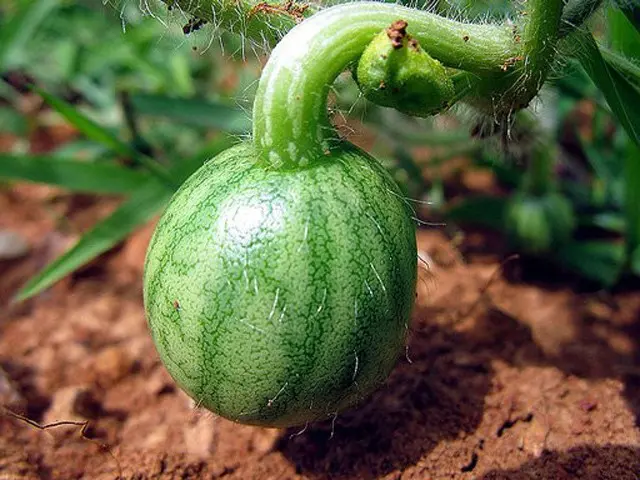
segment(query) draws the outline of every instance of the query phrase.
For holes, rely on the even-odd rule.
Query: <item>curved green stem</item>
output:
[[[422,48],[445,65],[477,73],[499,72],[505,61],[520,50],[509,27],[467,24],[443,18],[438,15],[397,5],[372,2],[359,2],[336,6],[320,12],[297,26],[276,46],[262,74],[254,105],[253,118],[254,141],[261,157],[274,167],[291,168],[309,163],[326,155],[335,143],[336,137],[328,119],[326,105],[329,88],[337,76],[359,57],[373,37],[396,20],[402,19],[408,23],[408,31],[419,41]]]
[[[404,19],[408,24],[407,33],[417,40],[426,53],[446,66],[463,71],[457,83],[455,100],[471,91],[479,107],[490,105],[496,115],[503,116],[526,106],[538,92],[547,77],[555,55],[563,11],[563,0],[528,0],[520,23],[516,25],[481,25],[458,22],[433,13],[393,4],[366,1],[339,5],[315,13],[307,4],[286,0],[281,2],[250,0],[162,0],[167,4],[181,8],[193,15],[253,40],[272,43],[297,23],[275,48],[263,72],[254,105],[254,142],[260,156],[265,163],[277,168],[292,168],[310,163],[330,153],[338,139],[326,112],[328,91],[335,78],[353,62],[357,60],[374,37],[395,21]],[[575,14],[574,10],[565,13],[564,19],[583,21],[586,16]],[[594,5],[601,0],[573,0],[573,4]]]
[[[559,30],[563,8],[563,0],[528,0],[524,5],[519,26],[522,32],[520,52],[504,62],[503,69],[506,75],[489,77],[483,79],[474,100],[477,106],[486,110],[490,109],[496,117],[504,117],[509,118],[513,112],[525,108],[538,93],[549,73],[554,62],[559,35]]]
[[[303,18],[309,17],[320,10],[318,5],[306,3],[304,1],[292,2],[272,0],[263,1],[259,0],[160,0],[171,8],[175,7],[197,18],[212,23],[229,31],[241,34],[255,42],[273,45],[289,30],[295,26]],[[563,13],[559,33],[559,38],[563,38],[575,29],[580,27],[602,4],[604,0],[567,0]]]
[[[524,89],[531,98],[536,95],[547,76],[555,55],[561,17],[564,4],[563,0],[529,0],[526,5],[528,7],[527,16],[528,20],[525,26],[523,38],[525,62],[523,69],[524,79]]]

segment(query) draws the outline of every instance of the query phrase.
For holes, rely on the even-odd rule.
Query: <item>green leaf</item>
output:
[[[116,153],[125,157],[131,158],[142,165],[159,179],[171,186],[177,186],[171,184],[172,180],[163,167],[152,159],[140,153],[126,143],[121,141],[110,132],[93,121],[81,113],[71,105],[63,100],[36,87],[32,88],[54,109],[63,116],[82,133],[91,139],[106,146]]]
[[[628,146],[624,161],[624,187],[625,209],[627,228],[627,235],[628,251],[631,252],[637,249],[640,245],[640,147],[632,142],[628,142]]]
[[[577,31],[566,40],[585,70],[604,95],[612,111],[635,143],[640,145],[640,109],[636,107],[640,104],[640,91],[622,74],[605,61],[593,37],[589,32]]]
[[[59,113],[83,134],[90,139],[104,145],[114,152],[128,158],[137,158],[140,154],[126,143],[121,141],[107,129],[99,125],[72,106],[63,100],[36,87],[33,89],[55,110]]]
[[[636,248],[631,258],[631,270],[636,276],[640,276],[640,247],[639,247],[637,248]]]
[[[133,170],[106,163],[94,163],[50,156],[0,154],[0,177],[15,180],[22,180],[59,186],[73,191],[111,194],[130,193],[146,182],[150,176]]]
[[[503,230],[507,200],[503,198],[484,196],[465,199],[451,207],[446,214],[448,220],[460,223],[474,224],[489,227],[498,230]]]
[[[640,2],[637,0],[614,0],[613,5],[622,11],[626,16],[631,25],[640,33]]]
[[[608,49],[601,46],[600,51],[603,58],[609,67],[615,69],[629,81],[636,89],[640,89],[640,66],[633,62],[623,55]]]
[[[599,283],[607,287],[613,286],[619,279],[624,267],[626,258],[624,243],[601,241],[579,242],[575,241],[563,246],[555,252],[554,257],[556,261],[584,277]]]
[[[578,225],[581,227],[595,227],[621,234],[624,234],[626,230],[626,226],[625,217],[621,214],[617,212],[603,212],[594,214],[580,216],[578,219]]]
[[[50,153],[52,156],[58,158],[71,158],[97,162],[105,161],[112,162],[113,158],[112,152],[102,145],[84,138],[81,138],[64,143],[58,146],[55,151]]]
[[[599,137],[602,129],[594,126],[594,139],[588,140],[578,132],[577,136],[583,151],[586,157],[588,162],[599,181],[603,182],[608,186],[616,180],[621,174],[621,169],[622,160],[608,150]]]
[[[188,59],[189,57],[182,55],[170,55],[168,66],[171,72],[171,80],[174,87],[172,91],[179,95],[193,95],[196,90],[190,69]]]
[[[513,187],[517,187],[522,182],[523,173],[522,169],[518,169],[513,163],[510,163],[500,158],[492,152],[483,152],[483,154],[474,156],[474,164],[483,167],[490,169],[494,174],[499,182],[502,184]]]
[[[59,0],[49,0],[27,1],[22,0],[19,4],[17,15],[11,17],[0,26],[0,72],[5,71],[11,63],[11,56],[15,54],[24,44],[32,38],[39,25],[46,19],[53,9],[57,7]]]
[[[559,28],[559,37],[562,38],[571,33],[574,29],[583,25],[583,23],[602,5],[602,0],[567,0],[563,9],[560,27]]]
[[[131,101],[135,111],[139,114],[165,118],[188,125],[218,129],[231,133],[245,133],[250,130],[251,126],[250,116],[238,108],[223,103],[197,99],[174,98],[160,95],[135,94],[131,96]]]
[[[26,136],[28,129],[28,123],[25,117],[12,108],[0,107],[0,125],[3,133],[10,133],[17,136]]]
[[[16,296],[16,301],[22,301],[40,292],[76,269],[112,247],[137,228],[152,218],[169,199],[173,192],[155,179],[149,183],[143,186],[107,218],[100,222],[85,234],[81,238],[71,249],[48,265],[43,271],[29,281]]]
[[[39,293],[78,268],[116,245],[137,228],[148,221],[161,210],[173,194],[173,190],[160,181],[154,178],[150,178],[136,190],[134,194],[109,216],[97,224],[80,238],[78,242],[68,251],[56,259],[37,275],[29,280],[16,296],[15,301],[22,301]],[[169,172],[177,182],[181,183],[207,159],[232,145],[235,140],[225,137],[206,147],[204,151],[185,161],[178,162]]]
[[[629,20],[623,11],[610,5],[606,10],[608,22],[608,32],[610,39],[612,48],[617,51],[622,53],[634,60],[640,58],[640,34]]]

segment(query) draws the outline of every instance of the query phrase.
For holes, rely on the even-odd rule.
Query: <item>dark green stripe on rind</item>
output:
[[[265,170],[255,164],[255,153],[250,143],[231,148],[201,168],[180,188],[158,225],[148,253],[145,274],[145,302],[151,330],[161,356],[172,376],[196,401],[222,416],[246,423],[276,426],[300,424],[331,414],[360,400],[385,380],[404,344],[406,326],[415,291],[416,266],[415,227],[396,186],[377,162],[350,145],[312,167],[298,171],[282,172]]]

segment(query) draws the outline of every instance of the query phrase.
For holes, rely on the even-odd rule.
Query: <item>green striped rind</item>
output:
[[[203,166],[179,189],[158,225],[148,251],[145,272],[145,305],[152,334],[162,359],[172,376],[198,403],[224,417],[243,423],[280,427],[302,424],[334,413],[359,401],[383,383],[403,348],[410,310],[414,300],[416,275],[415,227],[408,207],[393,181],[377,162],[348,143],[311,167],[294,171],[271,171],[257,165],[254,147],[248,143],[231,148]]]

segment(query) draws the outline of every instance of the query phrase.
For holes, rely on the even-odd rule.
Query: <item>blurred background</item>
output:
[[[96,419],[98,426],[85,436],[113,445],[127,438],[136,445],[167,450],[178,420],[149,447],[132,432],[146,421],[133,426],[106,411],[104,399],[131,379],[160,369],[145,330],[140,294],[144,252],[155,221],[177,186],[206,160],[249,135],[253,95],[268,51],[151,1],[130,1],[2,0],[0,14],[0,268],[2,403],[40,422],[64,418]],[[331,116],[342,133],[380,160],[396,180],[417,213],[421,270],[413,352],[414,368],[457,371],[459,359],[484,366],[472,374],[480,382],[479,407],[450,434],[433,438],[413,430],[429,421],[396,427],[418,442],[445,445],[461,431],[495,428],[481,420],[485,396],[495,394],[487,377],[525,371],[515,384],[523,385],[549,375],[567,386],[572,404],[580,412],[600,411],[604,417],[585,426],[595,446],[609,442],[634,446],[620,452],[590,452],[595,457],[617,454],[627,466],[637,452],[639,399],[638,325],[640,274],[640,151],[632,136],[640,130],[640,21],[631,3],[624,10],[611,3],[596,14],[589,24],[600,46],[583,44],[582,55],[561,50],[550,80],[532,106],[501,123],[462,104],[430,119],[416,119],[367,102],[347,72],[336,81],[330,101]],[[308,453],[316,439],[303,436],[289,444],[252,430],[242,430],[241,441],[257,443],[254,452],[277,450],[295,466],[307,454],[300,470],[324,478],[328,451]],[[434,7],[462,18],[499,18],[513,13],[508,2],[466,0]],[[447,368],[428,352],[431,340],[420,340],[420,331],[431,331],[436,323],[440,340],[454,345]],[[205,428],[192,418],[184,447],[190,454],[203,454]],[[513,459],[525,460],[554,445],[536,433]],[[152,373],[154,408],[163,409],[159,391],[176,395],[164,373]],[[111,475],[114,465],[98,467],[86,459],[65,467]],[[516,424],[521,413],[532,427],[539,398],[505,421]],[[488,329],[514,348],[507,351],[471,331]],[[379,462],[351,445],[347,434],[337,441],[365,462]],[[558,451],[585,446],[581,432],[575,443],[557,436]],[[46,451],[31,431],[21,441],[35,452]],[[584,390],[612,399],[610,412],[589,395]],[[395,457],[379,473],[408,467]],[[474,462],[453,469],[462,477],[476,468],[477,456]],[[437,448],[419,448],[412,461],[437,453]],[[510,365],[503,373],[492,363],[496,357]],[[460,447],[470,456],[478,438]],[[405,401],[418,403],[416,390],[411,390]],[[597,437],[598,428],[613,432],[610,437]],[[499,463],[481,463],[479,468],[498,468]],[[619,417],[622,423],[613,429],[608,422]],[[509,456],[496,446],[496,459]],[[465,318],[475,324],[458,330]],[[406,384],[402,368],[396,383]],[[557,462],[570,462],[574,458],[558,456]]]

